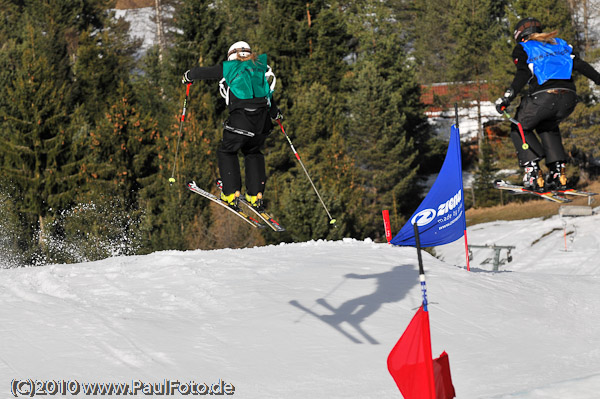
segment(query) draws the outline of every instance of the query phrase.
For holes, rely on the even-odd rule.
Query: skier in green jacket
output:
[[[255,207],[262,208],[265,185],[267,180],[264,156],[261,150],[273,126],[271,119],[281,119],[281,113],[272,96],[276,79],[267,62],[267,54],[255,55],[248,43],[239,40],[230,47],[227,56],[227,61],[211,67],[194,67],[184,73],[182,82],[187,84],[197,80],[220,80],[220,93],[225,100],[229,110],[229,117],[224,123],[223,137],[217,151],[218,163],[222,185],[221,199],[237,209],[242,187],[238,150],[244,155],[245,171],[246,200]]]

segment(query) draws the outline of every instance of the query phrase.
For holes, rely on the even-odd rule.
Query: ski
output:
[[[528,194],[533,195],[552,201],[559,203],[567,203],[573,201],[556,193],[551,191],[545,192],[539,192],[527,189],[522,186],[510,184],[504,181],[500,180],[494,183],[496,189],[498,189],[511,191],[518,194]]]
[[[282,232],[286,229],[278,223],[270,214],[263,210],[259,210],[252,206],[249,202],[242,198],[239,199],[240,203],[242,203],[263,221],[272,229],[277,232]]]
[[[553,190],[553,192],[569,195],[584,196],[588,197],[596,195],[599,193],[582,191],[574,189],[566,189],[564,190]]]
[[[249,224],[256,228],[264,228],[265,226],[261,224],[261,222],[248,215],[242,211],[239,207],[235,207],[231,206],[226,202],[222,200],[213,194],[202,189],[198,187],[194,181],[187,184],[188,188],[193,192],[198,194],[220,205],[232,212]]]

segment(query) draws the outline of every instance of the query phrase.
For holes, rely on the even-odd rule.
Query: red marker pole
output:
[[[392,238],[391,226],[389,216],[389,211],[387,210],[383,210],[382,213],[384,225],[385,234],[388,244],[389,244]]]

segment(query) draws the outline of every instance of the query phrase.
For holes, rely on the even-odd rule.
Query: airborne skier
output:
[[[225,100],[229,110],[229,118],[224,123],[223,137],[217,151],[218,164],[222,183],[221,199],[237,210],[242,187],[238,151],[242,151],[245,162],[245,199],[255,209],[262,212],[265,184],[267,179],[264,156],[261,151],[267,137],[273,127],[272,119],[281,119],[281,113],[272,96],[275,84],[275,77],[267,63],[267,54],[255,55],[247,42],[239,41],[231,46],[227,54],[227,60],[220,64],[208,67],[193,67],[183,74],[182,83],[187,84],[197,80],[220,80],[220,93]],[[267,81],[271,76],[272,82]]]
[[[600,86],[600,74],[591,66],[572,53],[572,47],[565,41],[557,37],[558,31],[543,33],[540,21],[534,18],[525,18],[517,23],[514,30],[514,38],[517,44],[513,50],[512,57],[517,69],[512,83],[503,96],[496,101],[496,109],[501,115],[528,82],[529,90],[527,94],[522,96],[521,102],[517,109],[515,118],[522,126],[528,147],[522,148],[523,141],[515,125],[512,126],[511,137],[516,148],[520,166],[525,167],[524,188],[540,192],[551,190],[565,190],[567,186],[565,167],[568,157],[564,149],[558,124],[572,113],[577,103],[577,97],[572,72],[577,70]],[[544,157],[549,171],[545,180],[539,164]],[[533,133],[534,129],[541,140]]]

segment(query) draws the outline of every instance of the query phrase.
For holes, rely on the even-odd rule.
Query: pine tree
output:
[[[328,222],[328,216],[299,164],[295,161],[293,153],[278,127],[266,143],[267,167],[270,172],[266,195],[269,200],[268,205],[288,229],[286,239],[299,240],[342,237],[348,234],[349,226],[343,222],[354,210],[353,197],[346,196],[348,184],[346,179],[334,180],[335,171],[346,170],[351,177],[352,172],[347,170],[347,152],[343,137],[344,125],[342,79],[349,66],[343,59],[348,54],[347,43],[350,38],[342,8],[335,4],[327,6],[322,1],[308,2],[296,2],[270,1],[261,12],[260,46],[265,49],[271,58],[274,71],[278,77],[275,95],[285,116],[283,123],[329,211],[339,222],[338,229],[332,229]]]
[[[481,160],[475,175],[475,180],[473,186],[475,197],[475,207],[486,207],[498,204],[499,194],[497,190],[493,188],[492,184],[495,176],[494,172],[497,170],[494,166],[492,148],[486,137],[482,142],[481,155]]]
[[[107,112],[104,119],[81,141],[79,152],[86,152],[80,168],[81,184],[78,197],[78,203],[89,204],[94,209],[98,209],[98,216],[105,214],[112,215],[113,220],[109,228],[103,224],[89,223],[85,229],[88,239],[100,241],[110,235],[123,235],[123,242],[127,242],[136,236],[135,248],[151,249],[151,245],[143,245],[138,242],[142,237],[136,229],[150,235],[149,223],[141,221],[148,219],[145,199],[148,193],[159,180],[159,169],[157,163],[156,145],[159,135],[157,122],[149,115],[136,108],[136,97],[126,83],[121,82],[116,94],[117,99]],[[104,220],[103,216],[98,218],[99,221]]]
[[[22,236],[30,236],[37,230],[39,243],[24,243],[24,251],[39,252],[44,250],[44,241],[52,232],[47,228],[58,213],[74,204],[77,193],[80,154],[76,151],[78,138],[83,137],[103,108],[102,98],[112,87],[110,77],[124,69],[126,77],[127,64],[121,61],[126,56],[120,51],[124,48],[115,40],[107,9],[108,2],[103,0],[74,3],[66,0],[54,0],[41,3],[13,2],[4,15],[15,31],[1,31],[7,39],[6,55],[10,54],[10,59],[2,57],[4,85],[0,88],[2,117],[4,121],[1,127],[3,178],[19,200],[19,211],[26,229]],[[99,71],[103,65],[107,68],[103,73],[106,78],[95,82],[97,90],[85,91],[86,84],[99,77],[91,71]],[[82,57],[83,51],[94,46],[96,57]],[[86,38],[96,36],[93,46],[86,44]],[[19,23],[14,23],[13,13],[19,11]]]
[[[105,117],[89,135],[87,142],[87,153],[82,166],[88,185],[85,196],[92,198],[102,195],[115,195],[130,203],[136,203],[137,193],[141,187],[138,180],[151,172],[152,165],[154,155],[150,149],[156,135],[156,124],[149,115],[140,115],[135,106],[135,98],[125,83],[122,81],[117,91],[118,99],[110,108]]]
[[[312,48],[315,44],[313,21],[315,24],[324,1],[316,1],[308,2],[297,0],[268,0],[260,10],[259,17],[259,23],[257,27],[257,35],[258,45],[262,51],[267,53],[273,61],[271,65],[279,78],[281,86],[286,90],[290,89],[294,80],[298,77],[297,73],[311,55]],[[289,97],[291,93],[286,92],[285,96]]]
[[[451,81],[447,73],[448,60],[451,56],[454,43],[454,38],[449,31],[452,24],[452,13],[448,11],[452,9],[451,0],[414,0],[414,24],[410,25],[410,35],[414,42],[414,49],[415,65],[419,82],[425,84]]]
[[[212,94],[204,93],[199,97],[191,98],[181,137],[179,134],[181,109],[177,119],[173,118],[171,128],[165,133],[159,136],[157,142],[157,163],[159,170],[159,182],[154,183],[155,196],[145,192],[144,197],[153,204],[153,212],[156,216],[156,222],[160,227],[160,234],[169,237],[162,242],[153,241],[162,248],[170,243],[176,244],[176,248],[184,249],[191,248],[190,243],[197,242],[197,238],[189,235],[187,231],[200,229],[196,222],[209,229],[212,210],[208,207],[207,201],[198,195],[191,193],[184,184],[192,180],[209,191],[216,191],[216,180],[218,176],[216,150],[222,129],[211,127],[220,125],[215,119],[216,110],[212,107],[213,103]],[[165,184],[173,173],[177,183],[172,185]],[[195,82],[190,91],[194,89]]]
[[[124,20],[113,20],[113,15],[106,10],[97,10],[100,21],[93,25],[82,27],[82,31],[71,33],[74,37],[69,45],[71,54],[73,79],[73,89],[76,102],[81,105],[90,125],[103,118],[108,107],[113,104],[118,95],[120,82],[129,82],[133,67],[133,56],[140,43],[139,40],[132,41],[127,34],[129,26]]]
[[[466,101],[475,102],[478,110],[477,115],[477,121],[480,152],[483,145],[483,122],[481,112],[481,102],[489,96],[488,83],[491,79],[491,66],[495,61],[489,56],[489,51],[500,32],[500,25],[494,13],[497,9],[494,6],[495,2],[490,0],[475,2],[468,0],[456,0],[453,9],[453,23],[449,31],[455,40],[455,43],[451,58],[449,56],[450,66],[449,74],[453,82],[470,82],[474,85],[473,96]]]
[[[188,249],[195,238],[189,236],[188,230],[199,228],[194,224],[209,220],[210,214],[207,207],[202,207],[200,198],[187,190],[186,183],[193,180],[208,188],[214,184],[215,173],[207,159],[215,162],[216,136],[220,123],[218,116],[225,108],[216,109],[218,92],[216,82],[195,82],[190,89],[187,113],[181,136],[179,130],[183,101],[186,89],[181,83],[181,77],[184,71],[196,65],[213,65],[222,56],[221,49],[214,42],[220,39],[219,10],[203,1],[188,1],[173,3],[175,11],[171,20],[164,19],[165,40],[171,44],[162,55],[158,47],[152,48],[137,66],[144,72],[135,76],[131,84],[136,98],[129,106],[135,107],[139,115],[152,115],[152,129],[145,130],[151,137],[145,138],[138,150],[145,152],[145,167],[135,175],[137,202],[144,214],[143,227],[146,243],[142,251],[169,249]],[[169,184],[170,177],[175,178],[175,183]]]
[[[355,204],[351,202],[354,196],[347,196],[353,173],[351,163],[348,159],[344,142],[340,136],[341,126],[336,125],[341,108],[335,97],[324,84],[314,83],[304,92],[299,91],[294,102],[293,113],[283,121],[287,134],[291,139],[317,189],[330,213],[341,222],[356,210]],[[277,203],[274,208],[294,241],[301,241],[326,237],[332,239],[342,237],[346,230],[342,223],[335,229],[330,229],[327,214],[302,168],[295,159],[292,150],[279,130],[270,141],[279,140],[284,148],[269,151],[268,165],[278,169],[271,178],[274,182],[268,182],[268,188]]]
[[[66,151],[69,145],[69,138],[65,136],[69,125],[69,109],[71,105],[71,90],[67,83],[70,78],[66,51],[61,51],[61,32],[57,27],[40,21],[26,14],[23,19],[24,24],[23,35],[20,43],[15,43],[14,52],[20,56],[14,63],[7,84],[3,86],[2,107],[5,112],[0,139],[2,142],[3,176],[15,190],[22,199],[19,210],[23,216],[25,225],[39,226],[40,240],[44,238],[46,219],[52,207],[60,208],[70,201],[65,195],[59,195],[64,191],[60,181],[61,165],[68,161],[69,155]]]
[[[359,41],[355,63],[351,66],[353,71],[347,78],[349,119],[348,141],[357,164],[362,171],[365,187],[372,192],[374,202],[369,209],[369,214],[376,215],[383,209],[390,209],[396,220],[402,220],[402,216],[413,210],[418,203],[420,192],[418,185],[419,156],[428,157],[421,150],[425,149],[429,134],[420,98],[420,90],[404,51],[404,46],[398,34],[401,30],[389,10],[377,2],[367,1],[358,5],[361,11],[356,13],[357,21],[351,25],[358,28],[355,33]],[[376,223],[373,219],[371,229],[376,230]]]

